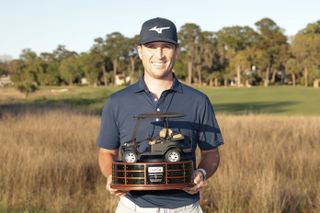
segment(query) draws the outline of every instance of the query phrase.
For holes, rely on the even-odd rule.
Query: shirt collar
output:
[[[146,85],[144,81],[144,75],[141,75],[138,81],[135,86],[134,92],[137,93],[144,91],[147,91],[148,90]],[[176,92],[182,93],[182,86],[178,79],[176,77],[174,73],[173,74],[173,83],[171,89],[172,90]]]

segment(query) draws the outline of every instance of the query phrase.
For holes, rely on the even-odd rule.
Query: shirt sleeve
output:
[[[215,116],[213,107],[212,106],[208,97],[205,97],[205,102],[201,108],[200,112],[199,135],[199,144],[198,144],[201,150],[207,150],[215,148],[223,144],[223,139],[222,134]]]
[[[119,129],[117,125],[115,113],[116,108],[113,103],[111,96],[103,108],[103,110],[101,120],[100,130],[97,141],[97,146],[102,148],[109,149],[115,149],[119,148],[120,144],[119,133]]]

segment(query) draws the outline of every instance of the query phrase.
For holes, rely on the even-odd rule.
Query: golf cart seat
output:
[[[171,135],[171,139],[172,141],[183,140],[184,138],[184,136],[180,133],[176,132],[173,132]]]
[[[160,132],[159,133],[160,138],[167,139],[165,138],[169,138],[173,141],[183,140],[184,138],[184,137],[181,133],[172,131],[170,128],[162,128]]]
[[[170,137],[173,131],[169,128],[162,128],[159,133],[160,138],[166,139],[169,135]]]

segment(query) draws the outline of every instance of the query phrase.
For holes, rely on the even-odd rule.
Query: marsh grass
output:
[[[16,212],[113,212],[118,199],[111,196],[105,191],[105,180],[99,170],[97,162],[97,150],[95,143],[99,128],[100,120],[99,116],[74,110],[69,107],[56,108],[43,108],[31,107],[18,112],[6,110],[1,113],[0,120],[0,207],[1,211]],[[208,180],[207,186],[202,193],[201,204],[205,212],[320,212],[320,154],[320,117],[289,117],[256,115],[238,116],[219,115],[218,119],[224,135],[225,143],[221,148],[221,164],[216,174]]]
[[[0,176],[1,200],[7,201],[7,208],[13,210],[20,210],[25,209],[36,212],[40,211],[49,212],[101,212],[103,209],[112,211],[114,202],[109,202],[113,199],[106,192],[104,186],[105,179],[100,175],[97,163],[97,149],[95,146],[95,140],[99,126],[99,119],[96,117],[75,112],[69,109],[59,110],[46,110],[41,108],[31,111],[25,110],[24,113],[12,113],[2,115],[0,123],[0,138],[1,144],[0,165],[1,169]]]
[[[202,204],[209,213],[214,211],[221,212],[320,212],[320,186],[319,182],[320,178],[320,157],[319,153],[320,149],[320,118],[315,117],[311,118],[299,117],[277,117],[267,116],[250,115],[246,116],[220,116],[219,119],[224,133],[225,143],[221,149],[222,156],[220,168],[216,174],[208,183],[208,187],[204,192],[202,198]]]

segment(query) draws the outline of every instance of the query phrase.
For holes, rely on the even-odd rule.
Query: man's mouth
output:
[[[152,65],[156,67],[161,67],[165,65],[167,63],[163,62],[151,62]]]

